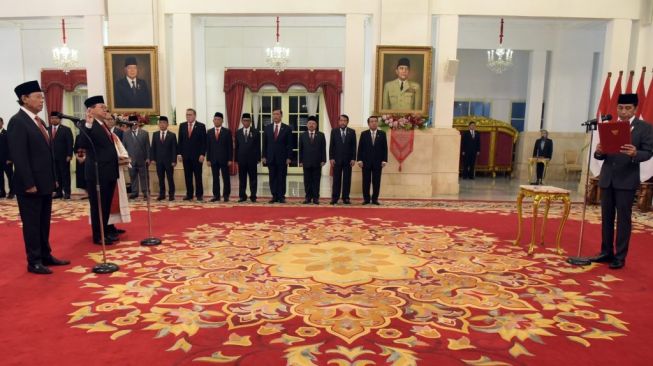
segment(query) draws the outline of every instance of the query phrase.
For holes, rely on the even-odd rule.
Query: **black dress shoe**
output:
[[[377,200],[373,201],[372,200],[372,204],[376,205],[380,205],[380,202]]]
[[[211,202],[215,202],[220,201],[220,198],[218,197],[214,197],[209,201]]]
[[[318,198],[314,198],[313,201],[313,202],[315,205],[319,205],[319,200]]]
[[[610,263],[614,261],[614,257],[612,255],[606,254],[602,254],[602,253],[592,257],[587,258],[592,262],[601,263]]]
[[[107,233],[113,236],[120,235],[126,233],[126,231],[121,229],[119,229],[115,227],[112,227],[107,230]]]
[[[281,198],[277,200],[279,201],[277,202],[282,203],[286,203],[286,199],[285,198]]]
[[[370,204],[370,201],[365,201],[361,204],[363,205],[367,205]]]
[[[6,192],[0,192],[0,198],[5,198],[6,196]]]
[[[307,198],[308,199],[306,199],[301,203],[306,204],[310,204],[312,201],[311,200]]]
[[[196,200],[199,202],[203,202],[204,201],[203,196],[197,196]]]
[[[336,205],[337,204],[337,200],[331,200],[330,203],[330,205]]]
[[[185,201],[191,201],[192,199],[192,197],[186,196],[182,199]]]
[[[7,195],[7,199],[12,199],[16,196],[15,195],[14,193],[10,193]]]
[[[175,199],[175,197],[174,196],[170,196],[169,199],[169,201],[174,201]]]
[[[52,274],[53,272],[47,267],[41,264],[36,263],[38,264],[28,264],[27,269],[28,272],[38,274]]]
[[[50,259],[46,260],[43,260],[43,264],[46,266],[58,266],[69,265],[71,261],[67,260],[58,259],[55,257],[51,256]]]
[[[128,199],[129,198],[130,199],[134,199],[138,198],[138,195],[129,195]]]
[[[105,233],[105,238],[112,241],[119,241],[119,239],[116,233]]]
[[[161,201],[165,199],[165,196],[158,196],[157,199],[157,201]]]
[[[278,201],[274,198],[271,199],[267,202],[271,204],[272,204]]]
[[[256,197],[252,197],[251,199],[250,197],[251,202],[257,202],[257,198]]]
[[[70,194],[65,194],[67,195],[64,195],[63,199],[66,200],[70,200],[71,198]]]
[[[110,245],[114,244],[117,240],[110,239],[109,237],[105,237],[105,245]],[[101,240],[93,240],[93,243],[97,245],[101,245],[102,244]]]
[[[352,203],[351,202],[350,199],[343,199],[343,203],[348,205]]]
[[[239,203],[244,202],[248,199],[244,198],[240,198],[238,201]]]
[[[609,264],[609,268],[612,269],[619,269],[625,266],[625,261],[617,259],[615,259]]]
[[[229,197],[224,197],[223,201],[225,202],[229,202]]]

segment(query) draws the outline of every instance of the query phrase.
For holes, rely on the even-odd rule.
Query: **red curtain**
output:
[[[340,105],[342,89],[334,87],[329,84],[324,84],[322,88],[325,100],[327,113],[329,118],[331,127],[336,129],[338,126],[338,121],[341,109]]]
[[[232,135],[233,145],[235,149],[235,137],[240,121],[240,114],[242,110],[244,99],[245,89],[245,85],[239,83],[234,85],[229,91],[225,90],[226,106],[227,104],[226,114],[228,125]],[[238,172],[238,167],[235,161],[235,152],[230,172],[231,175],[236,175]]]
[[[86,69],[75,69],[66,74],[61,70],[41,70],[41,87],[44,92],[46,101],[46,106],[48,114],[53,111],[63,112],[63,92],[66,91],[72,92],[78,85],[87,83]]]

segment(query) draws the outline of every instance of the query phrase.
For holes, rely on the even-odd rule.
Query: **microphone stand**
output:
[[[146,163],[145,166],[146,171],[145,178],[146,204],[148,215],[148,230],[149,236],[140,242],[142,246],[154,246],[159,245],[163,242],[159,238],[152,236],[152,225],[151,208],[150,204],[151,200],[150,184],[149,179],[149,164]],[[149,152],[145,151],[145,157],[149,156]]]
[[[96,149],[93,141],[82,126],[83,120],[75,120],[71,119],[79,130],[86,138],[88,140],[95,157],[94,162],[94,169],[96,184],[97,208],[100,227],[102,250],[102,262],[95,265],[92,269],[93,272],[97,274],[106,274],[115,272],[119,270],[119,266],[113,263],[107,262],[106,257],[106,250],[104,226],[102,211],[102,204],[99,179],[99,172]]]
[[[598,122],[589,121],[583,124],[586,126],[586,133],[590,132],[590,141],[588,150],[587,167],[585,178],[585,187],[583,203],[581,223],[577,256],[571,256],[566,260],[570,264],[580,266],[586,266],[591,264],[591,260],[587,257],[580,257],[583,243],[584,229],[588,197],[587,194],[589,187],[589,180],[590,166],[592,155],[592,151],[594,132],[597,127]]]

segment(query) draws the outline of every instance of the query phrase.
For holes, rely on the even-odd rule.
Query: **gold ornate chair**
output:
[[[569,173],[576,173],[580,174],[582,170],[582,166],[578,162],[578,152],[575,150],[565,150],[564,155],[564,162],[565,180],[567,180]]]

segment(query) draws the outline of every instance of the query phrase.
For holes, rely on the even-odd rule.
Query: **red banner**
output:
[[[413,150],[414,136],[414,130],[396,129],[391,130],[390,146],[390,150],[393,155],[399,163],[399,171],[403,170],[402,169],[402,164],[405,159],[411,154]]]

